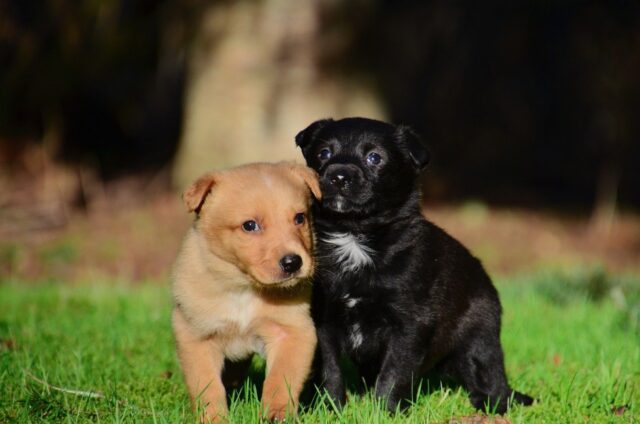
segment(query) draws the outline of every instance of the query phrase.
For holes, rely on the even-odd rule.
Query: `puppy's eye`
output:
[[[379,165],[382,159],[381,156],[377,153],[376,152],[372,152],[367,155],[366,160],[367,164],[372,165]]]
[[[323,149],[319,152],[318,157],[321,160],[326,160],[332,157],[332,153],[329,149],[325,148],[326,149]]]
[[[260,227],[256,221],[252,220],[247,220],[249,221],[245,221],[242,225],[242,229],[246,232],[256,232],[260,230]]]
[[[304,223],[305,219],[305,217],[304,213],[297,213],[294,218],[294,222],[296,225],[300,225]]]

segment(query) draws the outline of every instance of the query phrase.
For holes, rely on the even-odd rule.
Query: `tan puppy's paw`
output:
[[[286,404],[273,404],[266,407],[263,403],[263,408],[264,414],[269,422],[286,422],[287,417],[294,415],[290,404],[284,403]]]
[[[200,424],[226,424],[229,422],[227,414],[222,414],[218,411],[213,410],[209,411],[207,411],[202,413],[200,417]]]
[[[229,422],[228,415],[228,410],[225,404],[210,402],[204,404],[200,399],[197,404],[193,408],[198,417],[198,421],[202,424],[225,424]]]

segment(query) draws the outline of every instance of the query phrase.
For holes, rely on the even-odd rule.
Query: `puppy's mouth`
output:
[[[349,183],[345,183],[338,185],[334,184],[326,176],[321,179],[321,188],[323,195],[321,202],[322,207],[326,210],[340,214],[359,214],[364,209],[371,198],[367,185],[359,179],[353,181]]]
[[[253,281],[257,288],[262,289],[282,289],[291,288],[309,281],[312,280],[310,276],[301,274],[296,272],[291,274],[283,274],[277,279],[270,281],[266,282],[262,281],[257,278],[253,277]]]
[[[347,212],[347,209],[350,209],[349,201],[339,194],[338,194],[330,198],[325,198],[322,203],[325,208],[332,210],[336,212]]]
[[[326,209],[334,212],[343,214],[354,213],[361,211],[364,205],[353,201],[341,193],[338,193],[331,196],[325,196],[322,200],[322,206]]]

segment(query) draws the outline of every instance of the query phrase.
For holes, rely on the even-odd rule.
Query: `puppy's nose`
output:
[[[289,274],[293,273],[297,271],[301,268],[302,264],[302,259],[299,255],[293,254],[282,257],[279,263],[281,268],[284,272]]]
[[[343,188],[349,184],[351,180],[350,176],[345,172],[339,171],[330,176],[330,180],[333,185],[339,188]]]

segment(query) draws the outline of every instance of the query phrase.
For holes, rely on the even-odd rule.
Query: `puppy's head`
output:
[[[317,171],[320,177],[320,184],[323,195],[322,208],[338,214],[357,216],[369,216],[378,212],[392,210],[404,204],[409,195],[415,191],[417,176],[427,165],[429,158],[428,150],[419,138],[411,129],[365,118],[347,118],[336,121],[329,119],[316,121],[296,136],[296,144],[301,148],[308,165]]]
[[[236,267],[250,278],[253,283],[262,286],[292,286],[312,275],[314,265],[312,255],[313,243],[310,224],[309,208],[311,202],[310,191],[318,200],[321,196],[316,174],[312,169],[292,163],[267,164],[261,163],[242,166],[224,171],[215,171],[203,176],[184,192],[183,198],[189,210],[197,214],[196,229],[203,235],[208,249],[217,256]]]

